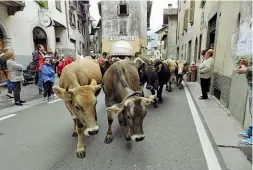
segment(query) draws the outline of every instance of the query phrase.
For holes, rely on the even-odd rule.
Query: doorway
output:
[[[195,64],[197,62],[197,58],[198,52],[197,54],[198,48],[198,38],[196,38],[195,42],[194,55],[194,60]]]
[[[201,53],[202,49],[201,51],[202,41],[202,35],[201,33],[199,40],[199,45],[198,56],[198,60],[202,59],[201,58]]]
[[[179,60],[179,47],[177,47],[177,55],[176,60]]]
[[[208,27],[208,40],[207,47],[209,48],[211,44],[214,44],[215,43],[216,27],[217,14],[216,14],[209,20]]]
[[[34,45],[34,49],[36,49],[37,45],[40,44],[44,46],[46,52],[47,50],[47,36],[45,32],[42,28],[38,27],[35,27],[33,30],[33,37]]]
[[[4,33],[2,29],[0,27],[0,52],[1,54],[4,48]]]
[[[191,52],[192,44],[191,46],[192,41],[190,40],[188,43],[188,52],[187,59],[187,63],[190,64],[191,60]]]

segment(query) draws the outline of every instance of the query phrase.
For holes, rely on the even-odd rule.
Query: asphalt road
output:
[[[206,161],[190,110],[184,90],[175,89],[170,93],[164,91],[164,103],[159,105],[157,109],[150,106],[146,117],[144,120],[144,130],[146,138],[141,142],[136,143],[132,141],[128,143],[124,138],[124,130],[119,125],[116,119],[113,124],[114,136],[114,141],[110,144],[105,144],[104,139],[107,129],[107,118],[105,110],[104,97],[104,93],[100,93],[97,107],[98,117],[98,123],[100,127],[99,134],[91,137],[85,137],[84,141],[86,153],[86,157],[83,159],[76,158],[76,144],[77,138],[73,138],[71,135],[73,131],[73,122],[69,113],[65,107],[62,101],[50,104],[46,103],[18,112],[16,116],[0,121],[0,169],[3,170],[105,170],[202,170],[208,170]]]

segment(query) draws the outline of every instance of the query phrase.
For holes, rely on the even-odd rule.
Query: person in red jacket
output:
[[[60,60],[58,65],[57,66],[57,74],[60,79],[60,77],[63,69],[66,65],[66,62],[64,58],[62,57]]]
[[[39,90],[39,94],[42,94],[44,89],[43,90],[42,74],[41,72],[42,68],[44,61],[43,63],[44,50],[45,50],[43,45],[39,44],[38,46],[37,44],[37,48],[36,50],[33,54],[33,62],[37,63],[36,64],[36,69],[37,79],[37,83]]]
[[[67,56],[65,61],[66,63],[66,65],[71,64],[74,60],[72,56]]]

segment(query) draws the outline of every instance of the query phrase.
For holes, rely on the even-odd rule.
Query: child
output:
[[[58,65],[57,66],[57,74],[60,79],[60,77],[63,69],[66,65],[65,58],[64,60],[63,56],[60,60]]]
[[[50,59],[49,57],[45,58],[44,59],[44,63],[42,67],[42,78],[44,89],[44,98],[48,100],[49,101],[50,101],[52,92],[52,88],[54,83],[54,75],[55,73],[52,67],[51,68]]]

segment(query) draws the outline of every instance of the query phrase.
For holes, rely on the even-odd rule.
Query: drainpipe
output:
[[[69,50],[69,43],[70,39],[69,36],[70,38],[69,33],[69,29],[68,25],[69,27],[68,15],[67,2],[69,1],[64,1],[65,7],[66,23],[67,26],[66,30],[67,28],[67,39],[68,37],[67,43],[67,47]]]

